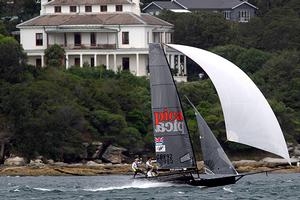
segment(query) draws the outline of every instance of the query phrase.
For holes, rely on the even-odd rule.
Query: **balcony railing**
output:
[[[78,45],[72,44],[67,45],[59,44],[62,48],[71,50],[74,49],[116,49],[116,44],[97,44],[93,45],[89,44],[82,44]],[[49,46],[55,45],[53,44],[49,44]]]

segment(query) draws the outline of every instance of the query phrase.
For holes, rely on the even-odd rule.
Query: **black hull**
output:
[[[217,176],[215,177],[207,175],[204,175],[204,177],[198,177],[195,173],[194,175],[190,173],[166,173],[168,174],[164,174],[153,177],[138,177],[135,179],[140,180],[145,180],[163,182],[170,182],[180,184],[186,184],[194,186],[202,186],[211,187],[222,186],[231,184],[235,184],[239,179],[238,176],[232,175],[234,176],[223,175],[225,176]]]
[[[211,187],[222,186],[227,185],[234,184],[238,181],[237,180],[235,176],[231,176],[229,177],[221,177],[205,179],[203,178],[199,178],[195,179],[190,182],[190,185],[195,186],[202,186]]]

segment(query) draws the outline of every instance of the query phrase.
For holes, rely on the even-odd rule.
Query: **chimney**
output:
[[[140,16],[141,14],[140,4],[140,0],[131,0],[132,4],[132,12],[135,14]]]
[[[40,0],[41,7],[40,14],[41,15],[42,15],[46,14],[45,5],[46,4],[52,0]]]

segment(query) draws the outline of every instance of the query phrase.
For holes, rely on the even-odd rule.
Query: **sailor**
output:
[[[145,174],[144,173],[140,168],[139,166],[141,163],[139,159],[140,158],[136,158],[134,162],[132,164],[132,169],[134,173],[133,179],[134,177],[135,179],[135,176],[139,173]]]
[[[152,159],[152,157],[148,157],[148,159],[146,163],[147,177],[157,176],[157,173],[156,168],[153,164]]]

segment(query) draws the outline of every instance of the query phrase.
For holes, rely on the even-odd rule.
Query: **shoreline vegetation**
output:
[[[132,175],[131,164],[98,164],[92,165],[80,164],[68,164],[64,163],[59,165],[53,165],[45,164],[38,166],[29,166],[31,165],[23,166],[0,166],[0,176],[86,176],[109,175]],[[282,163],[277,163],[265,162],[248,160],[234,161],[233,163],[239,173],[250,172],[254,172],[275,170],[267,173],[300,173],[300,167],[298,166],[283,165]],[[203,169],[203,162],[197,162],[199,170]]]

